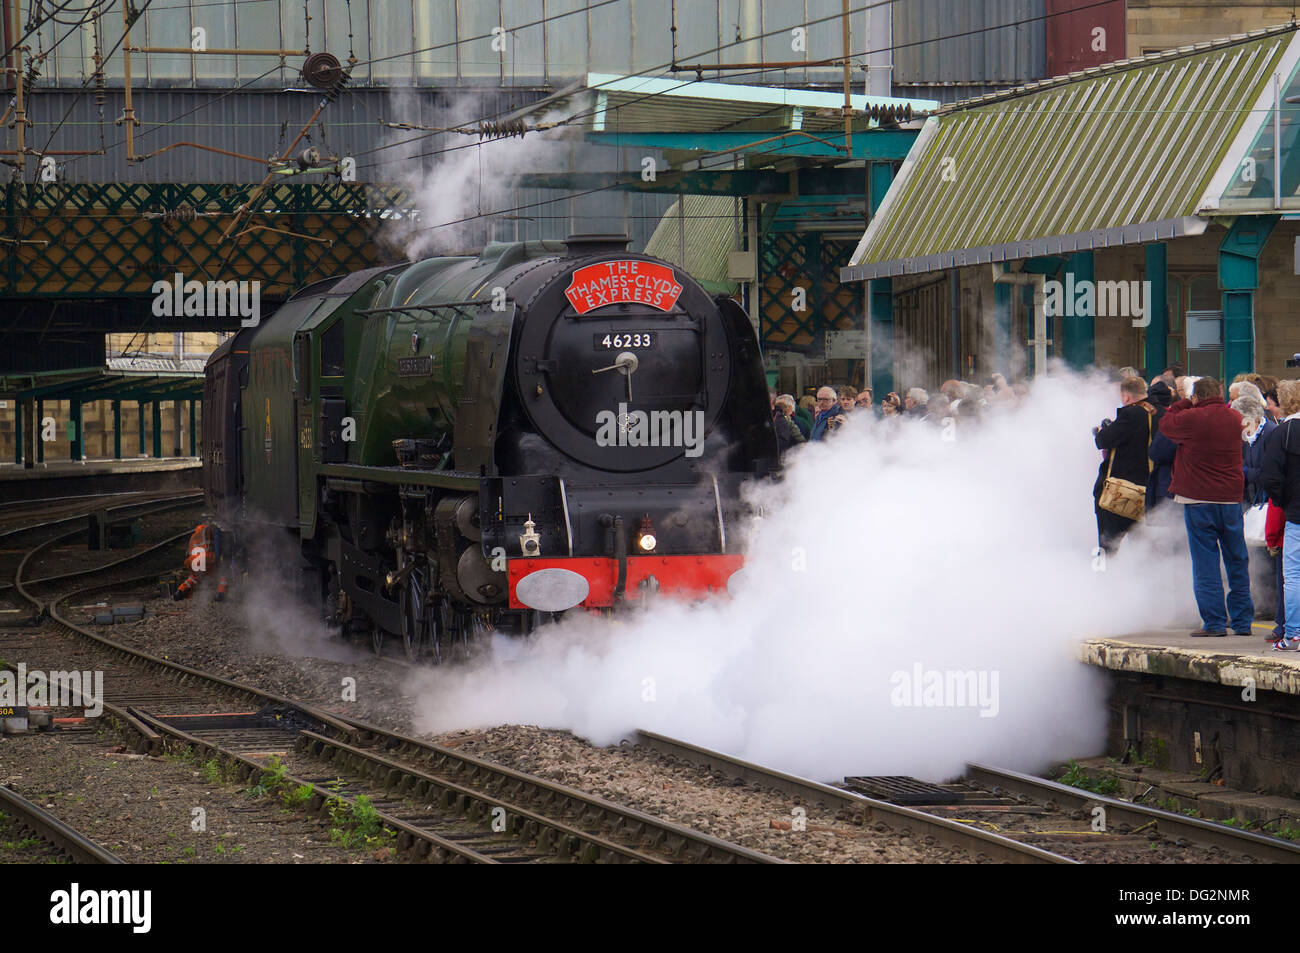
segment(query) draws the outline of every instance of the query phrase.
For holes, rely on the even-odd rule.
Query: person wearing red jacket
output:
[[[1285,608],[1285,593],[1282,555],[1286,520],[1284,510],[1268,499],[1266,511],[1265,540],[1268,554],[1275,567],[1277,602],[1275,613],[1275,624],[1268,637],[1275,643],[1284,640],[1286,615]]]
[[[1160,422],[1159,431],[1177,445],[1170,488],[1176,502],[1183,503],[1192,565],[1195,596],[1203,625],[1193,636],[1225,636],[1229,625],[1234,635],[1250,636],[1254,613],[1249,576],[1249,559],[1244,537],[1241,503],[1244,487],[1242,464],[1242,416],[1223,402],[1222,386],[1216,378],[1202,377],[1195,382],[1192,397],[1172,403]],[[1229,582],[1226,613],[1220,570],[1220,554]]]

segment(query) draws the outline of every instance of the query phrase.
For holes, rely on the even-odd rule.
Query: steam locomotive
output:
[[[656,593],[696,598],[724,589],[743,563],[735,535],[746,514],[740,485],[779,468],[758,344],[745,312],[731,299],[714,297],[668,261],[628,252],[626,237],[588,235],[557,242],[493,243],[475,257],[441,257],[371,269],[315,283],[295,294],[271,318],[229,337],[207,362],[203,424],[203,478],[207,502],[230,547],[274,549],[276,562],[294,567],[303,592],[324,606],[326,617],[382,654],[386,639],[399,640],[408,657],[441,656],[481,627],[520,635],[568,610],[608,611]]]

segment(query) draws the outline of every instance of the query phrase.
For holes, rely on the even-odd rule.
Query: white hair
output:
[[[1258,421],[1264,418],[1266,410],[1263,400],[1253,395],[1242,395],[1231,402],[1231,408],[1239,413],[1243,418]]]
[[[1264,400],[1262,393],[1255,383],[1247,381],[1239,381],[1230,385],[1229,390],[1229,395],[1234,401],[1236,398],[1248,396],[1258,399],[1263,406]]]
[[[1180,396],[1186,399],[1190,399],[1193,395],[1194,385],[1201,377],[1186,376],[1183,380],[1183,392]]]
[[[906,396],[919,404],[926,404],[929,400],[929,395],[927,391],[919,387],[913,387],[907,391]]]

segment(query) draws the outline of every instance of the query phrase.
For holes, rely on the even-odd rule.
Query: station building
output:
[[[1091,364],[1145,368],[1150,377],[1179,360],[1193,373],[1232,377],[1250,369],[1284,377],[1284,361],[1300,349],[1300,318],[1297,314],[1300,159],[1293,148],[1300,111],[1300,44],[1294,23],[1280,27],[1113,63],[944,108],[928,119],[842,277],[847,282],[872,281],[871,333],[876,346],[878,379],[927,385],[953,376],[977,381],[998,370],[1013,377],[1042,373],[1054,357],[1080,369]]]

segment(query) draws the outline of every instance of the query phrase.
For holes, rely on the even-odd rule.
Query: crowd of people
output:
[[[1159,508],[1180,505],[1192,562],[1194,595],[1203,625],[1191,634],[1198,637],[1251,636],[1254,618],[1247,525],[1256,539],[1262,533],[1276,587],[1274,623],[1267,636],[1277,650],[1300,650],[1300,433],[1291,433],[1300,415],[1300,380],[1283,380],[1255,373],[1237,375],[1225,394],[1218,378],[1188,376],[1184,367],[1175,363],[1148,382],[1135,367],[1121,368],[1118,377],[1119,405],[1114,416],[1092,429],[1101,459],[1093,491],[1099,554],[1114,556],[1128,531]],[[823,386],[801,398],[769,391],[777,443],[783,456],[804,443],[827,440],[855,416],[869,415],[877,425],[909,418],[944,426],[977,422],[986,415],[1017,407],[1028,395],[1027,384],[1010,385],[1004,375],[994,373],[983,385],[949,379],[933,394],[918,386],[875,402],[871,389]]]
[[[987,413],[1016,407],[1028,394],[1028,384],[1010,385],[1003,374],[993,374],[983,386],[954,379],[945,382],[934,395],[920,387],[913,387],[901,395],[892,391],[876,405],[870,388],[859,390],[850,385],[819,387],[815,396],[808,395],[796,400],[793,395],[770,390],[769,396],[779,449],[783,455],[793,447],[808,442],[823,440],[832,435],[855,414],[870,414],[874,420],[885,421],[912,418],[935,424],[976,421]]]
[[[1162,506],[1181,504],[1193,572],[1193,590],[1203,625],[1190,634],[1198,637],[1251,636],[1254,617],[1246,523],[1260,520],[1277,590],[1274,624],[1267,636],[1276,650],[1300,649],[1300,435],[1291,432],[1300,413],[1300,380],[1283,380],[1253,373],[1238,375],[1224,395],[1222,383],[1214,377],[1189,377],[1177,363],[1148,383],[1134,367],[1120,370],[1120,408],[1092,431],[1102,458],[1093,491],[1099,549],[1112,556],[1129,530]],[[1226,602],[1222,578],[1227,575]]]

